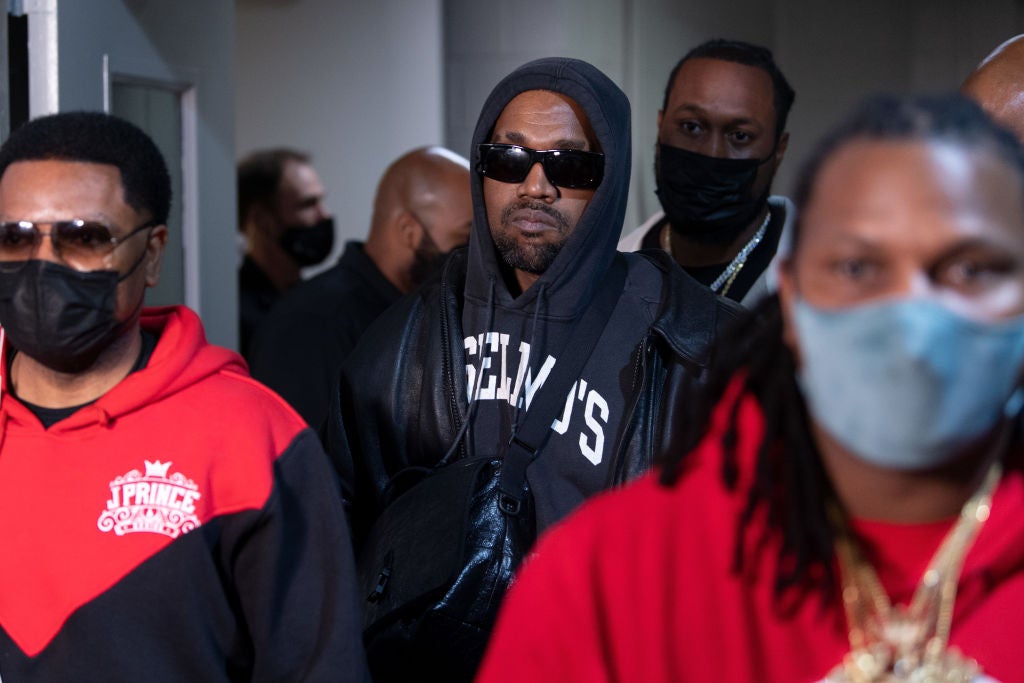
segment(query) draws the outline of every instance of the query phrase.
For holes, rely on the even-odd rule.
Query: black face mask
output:
[[[673,231],[691,240],[706,243],[726,244],[732,242],[757,216],[763,209],[768,196],[768,186],[760,196],[753,196],[753,189],[759,168],[774,158],[774,151],[764,159],[731,159],[710,157],[664,144],[659,144],[656,168],[657,195]]]
[[[141,257],[128,273],[122,276],[114,269],[82,272],[50,261],[40,260],[0,263],[0,324],[14,347],[40,363],[56,371],[68,373],[80,372],[94,363],[99,356],[126,328],[131,320],[120,322],[114,317],[118,283],[132,274],[141,262]]]
[[[312,226],[306,227],[295,226],[286,228],[280,239],[280,246],[301,266],[310,266],[318,264],[325,260],[331,251],[334,243],[334,223],[333,218],[326,218]]]

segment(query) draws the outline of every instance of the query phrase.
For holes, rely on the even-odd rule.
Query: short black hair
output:
[[[672,69],[665,88],[662,106],[663,111],[667,108],[670,94],[678,72],[687,61],[698,58],[713,59],[737,63],[761,69],[770,76],[773,86],[773,100],[776,117],[776,141],[780,138],[785,129],[789,112],[795,99],[795,92],[775,62],[772,52],[768,48],[743,41],[720,39],[712,39],[695,47],[685,54]]]
[[[30,121],[16,129],[0,149],[0,179],[11,164],[20,161],[53,160],[107,164],[117,167],[120,173],[126,205],[141,213],[148,213],[156,224],[166,224],[171,204],[171,181],[164,158],[154,142],[143,130],[126,120],[101,112],[75,111],[44,116]]]
[[[252,152],[239,162],[237,168],[238,215],[238,228],[242,229],[250,208],[255,204],[271,200],[278,190],[285,165],[289,162],[309,164],[311,159],[310,155],[297,150],[286,148],[275,148]]]

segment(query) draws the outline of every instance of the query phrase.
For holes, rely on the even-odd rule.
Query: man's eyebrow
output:
[[[700,117],[706,117],[711,116],[710,112],[701,106],[694,104],[684,104],[675,108],[671,113],[672,116],[677,116],[685,114],[691,114]],[[748,116],[737,116],[728,119],[728,125],[762,125],[756,120]]]
[[[560,139],[548,148],[553,149],[585,150],[588,146],[586,141],[581,139]],[[494,136],[495,141],[503,139],[509,143],[522,146],[526,146],[526,138],[522,133],[515,131],[507,131]]]
[[[521,133],[513,131],[507,131],[501,134],[495,134],[494,139],[496,141],[503,138],[510,143],[525,146],[525,136]]]
[[[586,141],[578,139],[564,139],[556,142],[554,148],[559,149],[584,150],[587,146]]]

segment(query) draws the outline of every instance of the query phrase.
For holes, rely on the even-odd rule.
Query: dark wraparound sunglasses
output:
[[[549,182],[555,186],[570,189],[587,189],[597,187],[603,179],[604,155],[599,153],[567,149],[539,150],[512,144],[485,144],[479,144],[480,160],[476,169],[484,176],[501,182],[518,183],[524,180],[535,163],[540,163]]]

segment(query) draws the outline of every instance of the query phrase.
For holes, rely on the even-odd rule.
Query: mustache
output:
[[[518,211],[523,210],[528,210],[541,212],[552,218],[557,225],[560,233],[566,233],[569,229],[569,221],[566,216],[554,208],[545,203],[533,200],[523,200],[506,206],[501,215],[502,224],[507,225],[511,220],[513,214]]]

